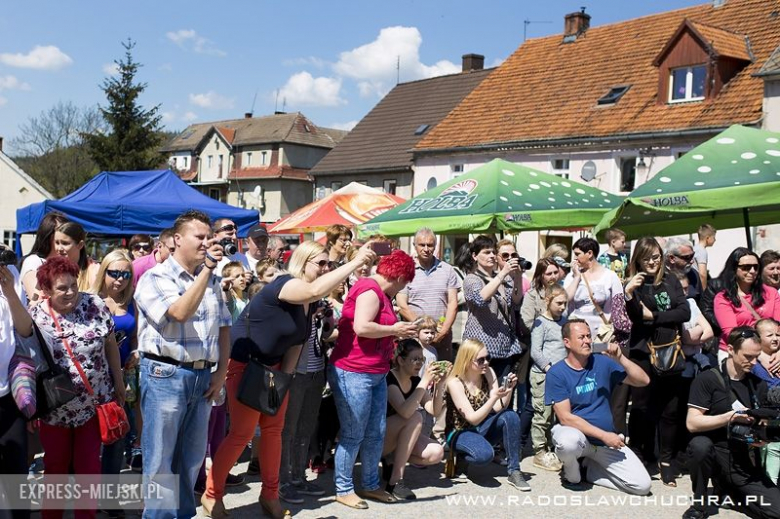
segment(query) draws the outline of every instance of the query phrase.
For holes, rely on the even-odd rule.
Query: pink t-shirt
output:
[[[143,274],[158,264],[156,257],[157,250],[152,252],[152,253],[137,259],[133,260],[132,264],[133,274],[133,287],[137,286],[138,281]]]
[[[368,338],[358,337],[353,330],[356,300],[361,294],[367,291],[373,291],[379,299],[380,305],[374,322],[383,325],[392,325],[398,322],[391,301],[381,289],[376,281],[370,278],[362,278],[350,288],[342,309],[342,315],[338,325],[339,335],[330,359],[335,366],[346,371],[371,374],[385,374],[390,370],[394,347],[394,336],[379,338]]]
[[[721,291],[714,298],[714,314],[722,332],[719,343],[719,348],[725,351],[728,347],[727,343],[730,332],[737,326],[754,326],[757,319],[744,303],[740,307],[736,307],[725,297],[725,291]],[[771,318],[780,321],[780,297],[777,290],[764,286],[763,291],[764,302],[762,306],[753,308],[761,318]],[[752,306],[752,297],[749,293],[745,298]]]

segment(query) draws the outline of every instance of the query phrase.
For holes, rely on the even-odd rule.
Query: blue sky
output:
[[[149,85],[141,100],[145,106],[161,105],[165,127],[179,131],[191,123],[237,118],[250,110],[256,93],[255,116],[273,113],[278,90],[278,110],[301,111],[317,125],[348,128],[362,118],[396,82],[396,56],[400,56],[401,82],[460,70],[461,55],[472,52],[486,55],[486,67],[502,62],[523,42],[523,20],[546,22],[528,25],[528,38],[562,33],[564,15],[586,6],[595,26],[703,3],[703,0],[656,0],[652,2],[628,2],[624,0],[572,1],[489,0],[481,2],[458,0],[336,0],[329,2],[290,0],[283,2],[237,0],[230,2],[169,0],[124,2],[81,0],[75,2],[26,0],[5,2],[0,12],[0,137],[17,137],[19,125],[62,100],[82,106],[106,103],[99,85],[111,70],[111,62],[122,57],[121,41],[129,37],[136,41],[135,59],[144,65],[137,77]]]

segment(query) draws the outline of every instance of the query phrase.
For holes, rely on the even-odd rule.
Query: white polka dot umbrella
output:
[[[749,225],[762,225],[780,223],[780,134],[772,132],[735,125],[695,148],[656,174],[653,178],[630,193],[620,206],[607,213],[593,231],[600,236],[610,227],[617,227],[626,232],[629,238],[636,238],[644,235],[665,236],[695,232],[702,223],[709,223],[718,229],[745,227],[750,245]]]

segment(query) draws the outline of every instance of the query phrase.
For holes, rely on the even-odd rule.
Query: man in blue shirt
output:
[[[579,461],[581,457],[585,480],[594,484],[636,495],[647,495],[650,491],[651,482],[649,474],[637,456],[625,445],[624,438],[615,432],[610,405],[610,399],[613,391],[621,382],[636,387],[646,386],[649,382],[649,377],[641,368],[623,355],[617,342],[609,344],[603,355],[592,355],[592,341],[589,324],[581,319],[570,319],[562,328],[563,339],[567,352],[567,357],[550,368],[547,373],[545,391],[545,405],[552,405],[559,422],[552,430],[552,439],[556,454],[563,465],[563,478],[573,484],[579,484],[582,478]]]

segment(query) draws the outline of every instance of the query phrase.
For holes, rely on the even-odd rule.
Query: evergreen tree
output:
[[[156,169],[165,164],[165,156],[158,151],[162,141],[159,110],[160,104],[146,111],[138,102],[139,95],[147,88],[147,83],[135,83],[135,75],[141,65],[133,60],[132,51],[136,43],[129,39],[123,45],[125,52],[124,60],[115,62],[118,68],[118,76],[104,79],[101,89],[105,92],[108,102],[108,107],[99,107],[109,128],[108,133],[96,132],[84,135],[89,154],[102,171],[130,171]]]

